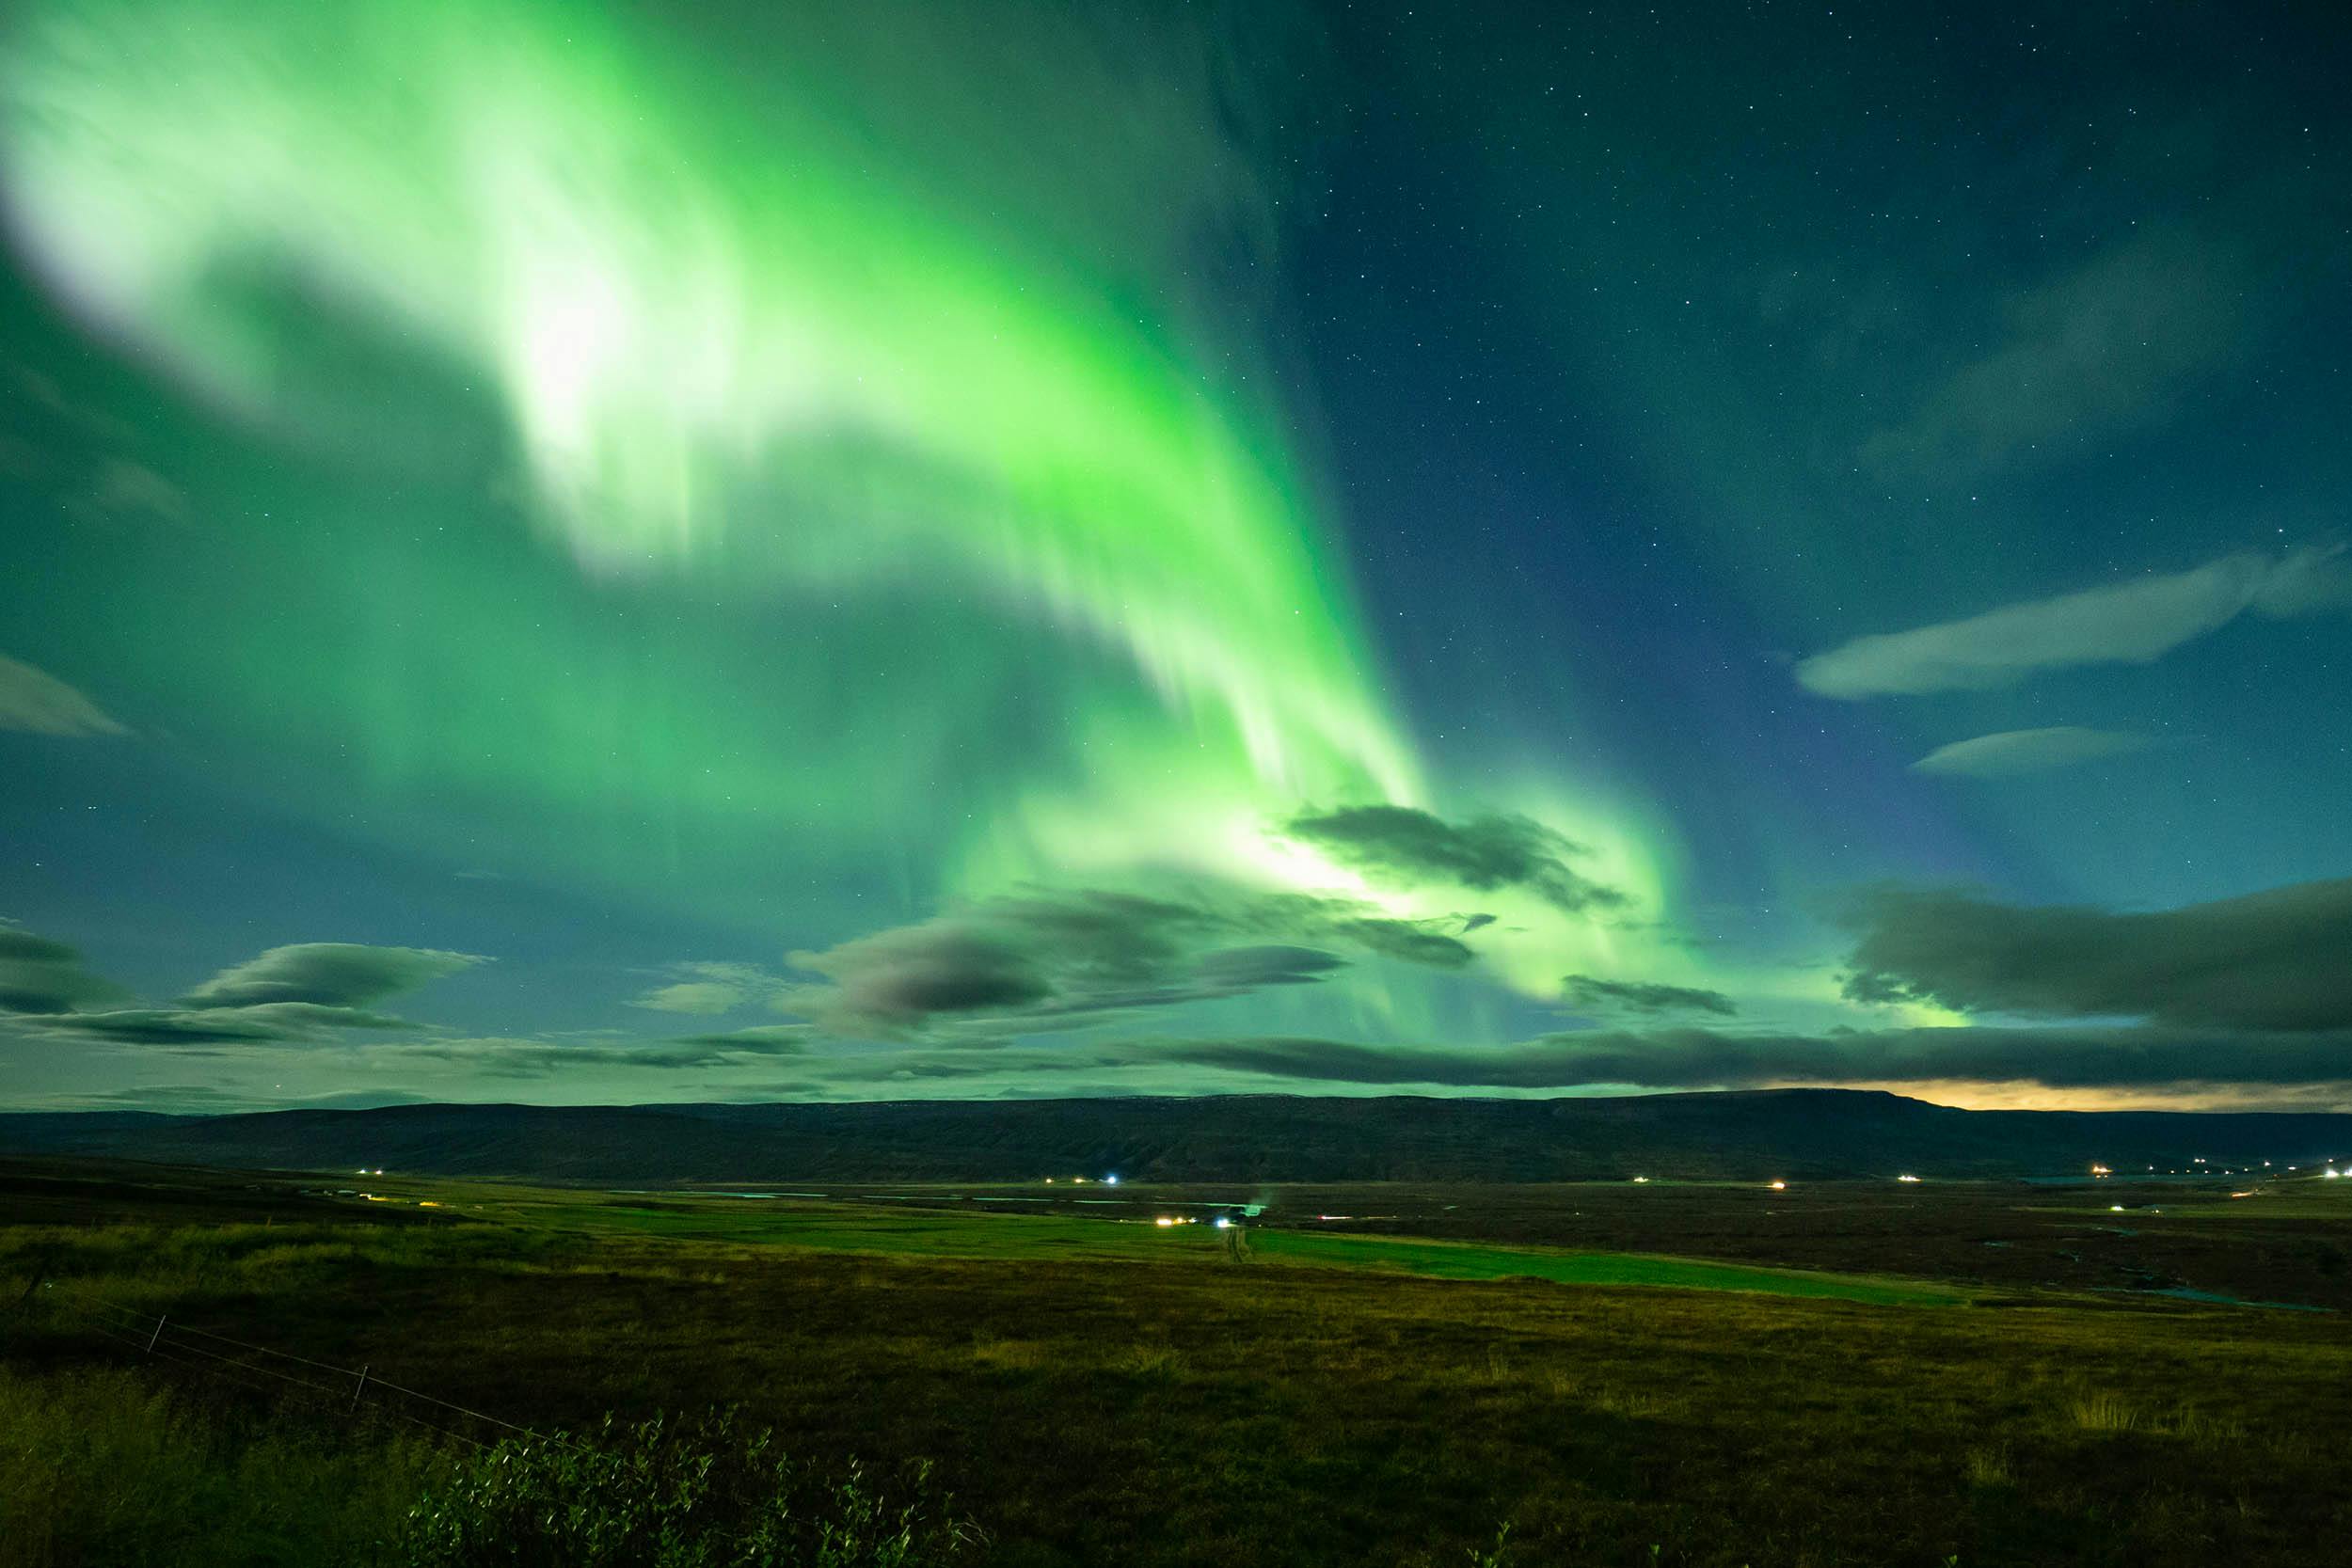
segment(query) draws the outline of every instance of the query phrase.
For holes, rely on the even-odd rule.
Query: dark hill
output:
[[[2187,1169],[2198,1156],[2220,1165],[2304,1164],[2352,1153],[2352,1115],[1970,1112],[1872,1091],[1781,1090],[1540,1100],[1258,1096],[822,1104],[679,1104],[619,1107],[439,1104],[197,1117],[62,1114],[0,1114],[0,1152],[80,1154],[248,1168],[358,1169],[601,1182],[1025,1180],[1047,1174],[1116,1172],[1134,1180],[1266,1181],[1438,1180],[1536,1181],[1653,1175],[1667,1178],[2009,1177],[2082,1173],[2095,1161],[2122,1171]]]

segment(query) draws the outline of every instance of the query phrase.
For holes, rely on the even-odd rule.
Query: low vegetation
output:
[[[813,1207],[800,1245],[723,1231],[687,1212],[669,1235],[590,1196],[498,1209],[475,1188],[429,1226],[386,1206],[217,1225],[188,1201],[146,1221],[111,1208],[101,1224],[1,1227],[0,1563],[981,1562],[1025,1568],[1076,1564],[1765,1565],[2334,1563],[2352,1519],[2337,1449],[2352,1422],[2352,1334],[2339,1316],[2065,1295],[1947,1293],[1934,1305],[1517,1278],[1451,1278],[1288,1257],[1272,1232],[1242,1261],[1211,1242],[1149,1256],[1036,1228],[1004,1258],[977,1255],[935,1223]],[[139,1313],[240,1339],[334,1368],[370,1367],[372,1383],[313,1392],[147,1353],[119,1328]],[[400,1389],[573,1439],[525,1437]]]

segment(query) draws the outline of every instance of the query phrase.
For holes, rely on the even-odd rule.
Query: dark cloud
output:
[[[359,1007],[485,961],[477,956],[437,950],[318,942],[277,947],[216,975],[184,997],[183,1004],[192,1008],[240,1007],[279,1003],[302,1003],[332,1007]]]
[[[1740,1034],[1695,1028],[1565,1034],[1494,1048],[1383,1048],[1322,1039],[1287,1037],[1161,1042],[1151,1049],[1157,1060],[1285,1078],[1335,1083],[1529,1089],[1623,1086],[1672,1089],[1932,1080],[2035,1083],[2051,1088],[2110,1088],[2222,1084],[2289,1085],[2352,1083],[2352,1031],[2287,1036],[2137,1027],[2053,1026],[2033,1028],[1930,1028],[1834,1035]]]
[[[1457,968],[1475,957],[1454,931],[1466,928],[1464,916],[1411,921],[1381,917],[1357,902],[1205,885],[1152,893],[1097,889],[1053,890],[996,898],[816,953],[793,954],[791,962],[823,977],[827,984],[802,988],[781,1005],[837,1033],[899,1038],[954,1025],[977,1043],[1029,1029],[1080,1027],[1115,1012],[1232,997],[1265,987],[1313,983],[1345,963],[1327,943],[1435,967]]]
[[[1581,974],[1572,974],[1564,978],[1568,1000],[1576,1005],[1594,1008],[1612,1007],[1651,1014],[1674,1011],[1701,1011],[1723,1016],[1735,1016],[1739,1008],[1728,995],[1709,990],[1647,982],[1608,980]]]
[[[71,946],[13,927],[0,925],[0,1014],[46,1015],[69,1013],[80,1008],[126,999],[128,992],[85,969],[79,953]]]
[[[122,1043],[194,1046],[221,1043],[303,1042],[330,1037],[336,1031],[408,1028],[405,1021],[357,1008],[288,1002],[230,1007],[125,1008],[62,1014],[40,1020],[47,1029]]]
[[[1279,944],[1230,948],[1206,954],[1193,963],[1193,973],[1205,984],[1246,990],[1262,986],[1309,984],[1345,967],[1347,960],[1338,955],[1318,949]]]
[[[601,1033],[583,1036],[495,1037],[432,1040],[400,1045],[379,1054],[391,1058],[445,1063],[480,1076],[511,1079],[543,1079],[585,1069],[684,1070],[742,1067],[776,1058],[804,1056],[820,1037],[810,1026],[787,1024],[699,1035],[652,1041],[630,1040]]]
[[[1467,944],[1442,927],[1452,923],[1438,920],[1418,921],[1365,916],[1343,921],[1334,926],[1331,934],[1356,942],[1385,957],[1435,968],[1461,968],[1471,962],[1476,955]]]
[[[1850,961],[1845,993],[1858,1002],[1927,1002],[1958,1010],[2074,1018],[2133,1018],[2162,1024],[2254,1031],[2352,1030],[2352,878],[2288,886],[2241,897],[2150,913],[2120,913],[2089,907],[2018,907],[1961,892],[1881,889],[1865,895],[1852,915],[1862,933]]]
[[[481,961],[470,955],[323,942],[277,948],[220,974],[174,1005],[128,1006],[129,992],[82,969],[79,954],[65,944],[10,927],[0,927],[0,1013],[15,1014],[44,1035],[196,1051],[213,1047],[319,1041],[350,1030],[386,1030],[410,1027],[404,1021],[373,1011],[367,1004]]]
[[[1289,836],[1315,845],[1338,860],[1378,880],[1406,887],[1440,882],[1478,891],[1523,888],[1570,914],[1621,907],[1630,901],[1623,891],[1588,879],[1566,863],[1588,852],[1585,847],[1522,816],[1489,815],[1452,824],[1426,811],[1396,805],[1375,805],[1298,816],[1283,826]]]

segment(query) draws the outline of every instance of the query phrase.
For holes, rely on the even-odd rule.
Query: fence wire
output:
[[[376,1375],[371,1367],[349,1368],[174,1320],[168,1312],[148,1312],[123,1307],[62,1280],[39,1281],[23,1304],[66,1305],[83,1316],[79,1327],[127,1351],[266,1395],[312,1398],[381,1416],[478,1447],[490,1447],[478,1435],[396,1407],[393,1399],[416,1402],[540,1443],[571,1441]],[[342,1386],[258,1361],[255,1356],[350,1381]],[[227,1354],[214,1345],[247,1353],[243,1356]]]

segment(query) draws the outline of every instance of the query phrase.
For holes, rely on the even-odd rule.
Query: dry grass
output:
[[[2352,1525],[2352,1495],[2312,1432],[2352,1430],[2352,1331],[2326,1316],[2076,1306],[1923,1311],[1705,1292],[1475,1283],[1299,1269],[881,1258],[648,1239],[593,1240],[493,1227],[292,1234],[282,1226],[0,1233],[0,1302],[14,1301],[33,1255],[112,1299],[167,1304],[175,1314],[538,1424],[737,1402],[802,1453],[938,1460],[942,1480],[992,1531],[1003,1564],[1252,1565],[1614,1563],[1712,1567],[1916,1563],[2328,1564]],[[6,1326],[0,1351],[22,1369],[122,1366],[125,1354],[63,1312],[37,1312]],[[197,1444],[171,1484],[237,1465]]]

